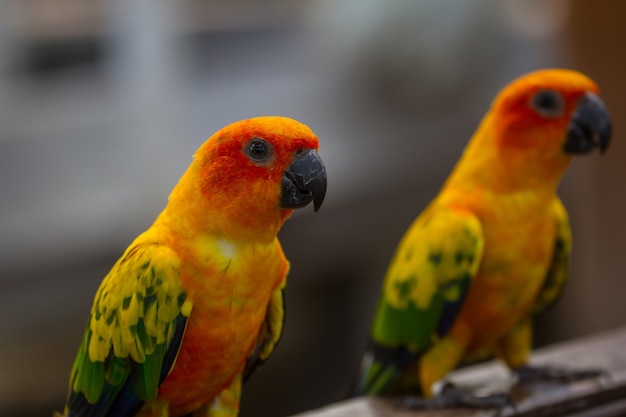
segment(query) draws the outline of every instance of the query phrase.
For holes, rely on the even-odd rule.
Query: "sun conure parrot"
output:
[[[584,75],[571,70],[551,69],[532,72],[513,81],[498,94],[439,193],[411,225],[396,250],[383,282],[382,293],[371,329],[370,340],[352,391],[353,395],[391,394],[407,390],[420,393],[421,397],[409,402],[417,407],[468,405],[482,406],[503,405],[508,400],[505,394],[478,398],[443,380],[447,374],[461,364],[495,355],[523,379],[547,378],[564,379],[597,375],[594,371],[537,368],[527,365],[532,343],[531,317],[555,302],[567,281],[571,236],[567,213],[555,191],[574,154],[586,154],[597,148],[604,153],[610,141],[611,121],[594,82]]]
[[[327,180],[324,166],[318,154],[318,139],[308,127],[292,119],[281,117],[260,117],[241,121],[224,127],[207,140],[197,151],[191,164],[171,193],[167,205],[150,227],[133,241],[102,282],[95,296],[85,333],[70,375],[69,392],[63,416],[71,417],[136,416],[234,416],[238,414],[241,385],[254,369],[271,355],[280,339],[285,312],[283,295],[289,266],[277,237],[278,231],[294,209],[313,203],[315,211],[319,210],[325,195]]]

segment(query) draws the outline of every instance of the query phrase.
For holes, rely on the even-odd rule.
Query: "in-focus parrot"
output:
[[[289,266],[277,237],[278,231],[294,209],[313,203],[316,212],[324,200],[327,181],[324,165],[318,154],[318,139],[307,126],[286,117],[258,117],[231,124],[218,131],[198,149],[191,164],[171,193],[167,205],[150,227],[133,241],[102,282],[95,296],[85,333],[70,375],[69,392],[63,417],[140,416],[234,416],[238,414],[241,385],[257,366],[270,356],[280,339],[285,312],[283,295]]]
[[[439,193],[411,225],[396,250],[383,282],[382,293],[371,329],[370,339],[351,393],[355,395],[377,395],[417,389],[421,396],[409,403],[418,407],[455,406],[499,406],[508,401],[505,394],[477,398],[443,380],[458,365],[495,355],[523,379],[574,379],[597,375],[592,371],[532,367],[527,364],[532,346],[531,317],[555,302],[561,293],[567,278],[571,239],[567,213],[555,191],[574,154],[586,154],[597,148],[604,153],[610,141],[611,122],[595,83],[583,74],[571,70],[549,69],[530,73],[513,81],[498,94]]]

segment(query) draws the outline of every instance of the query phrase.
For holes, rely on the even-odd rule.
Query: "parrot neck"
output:
[[[167,206],[160,214],[155,222],[157,226],[166,229],[167,233],[185,239],[191,239],[204,236],[209,237],[224,238],[230,241],[270,242],[276,239],[277,234],[285,220],[291,215],[292,210],[272,210],[268,213],[262,212],[256,207],[254,200],[248,205],[241,201],[248,196],[240,197],[240,201],[231,201],[217,190],[211,198],[207,198],[199,189],[197,178],[194,174],[192,165],[182,177],[170,195]]]
[[[468,144],[449,178],[446,182],[446,186],[458,186],[476,188],[485,188],[499,192],[518,192],[531,191],[539,193],[543,191],[549,194],[554,194],[571,160],[571,156],[564,153],[560,150],[527,148],[523,149],[503,145],[504,140],[497,140],[490,118],[486,117]]]

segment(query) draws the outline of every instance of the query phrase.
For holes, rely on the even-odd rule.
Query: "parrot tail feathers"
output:
[[[419,355],[403,347],[389,347],[381,345],[374,341],[370,340],[369,346],[364,355],[359,366],[359,370],[350,390],[350,397],[365,395],[379,395],[388,393],[400,377],[402,373]]]
[[[111,387],[108,383],[102,393],[100,400],[93,404],[88,401],[82,393],[71,392],[68,401],[68,406],[63,417],[102,417],[110,415],[119,416],[132,416],[138,411],[142,404],[135,394],[132,385],[131,380],[127,379],[122,387]]]

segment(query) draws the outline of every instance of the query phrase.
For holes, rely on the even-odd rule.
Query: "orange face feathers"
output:
[[[189,169],[176,187],[197,189],[204,198],[197,202],[205,213],[204,218],[210,223],[250,230],[265,227],[274,233],[291,213],[292,209],[303,207],[312,201],[317,209],[323,200],[326,188],[326,176],[323,164],[317,153],[319,142],[314,133],[305,125],[287,117],[258,117],[230,124],[214,134],[199,148]],[[176,195],[176,188],[172,198]]]
[[[586,118],[603,120],[580,120],[584,125],[595,124],[609,125],[610,132],[610,121],[604,106],[597,96],[598,88],[594,82],[583,74],[571,70],[557,69],[549,69],[529,73],[513,81],[501,91],[494,101],[491,111],[495,133],[495,137],[499,139],[499,146],[520,149],[537,149],[544,152],[560,153],[565,146],[572,123],[579,123],[575,118],[577,112],[588,113],[588,109],[580,108],[588,105],[588,97],[595,103],[593,107],[602,107],[593,109],[593,114]],[[584,146],[584,153],[594,147],[606,148],[606,144],[597,143],[600,138],[590,138],[591,142]],[[593,130],[604,130],[600,132],[589,132],[601,136],[610,136],[605,126],[587,126]]]
[[[203,166],[204,175],[215,181],[223,181],[225,186],[231,186],[233,181],[251,181],[270,178],[282,174],[291,162],[295,153],[301,149],[319,149],[319,141],[313,132],[306,126],[292,119],[284,117],[258,117],[237,122],[227,126],[218,131],[202,145],[195,156]],[[259,140],[257,144],[250,142],[255,138],[264,141],[267,145],[264,150]]]
[[[586,92],[598,93],[598,86],[585,75],[572,70],[556,69],[549,69],[532,72],[516,79],[509,83],[495,98],[492,110],[497,113],[519,113],[536,121],[541,120],[540,118],[549,119],[565,115],[573,110],[579,97]],[[540,91],[552,91],[558,94],[561,103],[542,100],[541,94],[537,96]]]
[[[598,88],[594,82],[584,75],[575,71],[558,69],[546,69],[537,71],[521,76],[504,87],[495,98],[492,105],[466,147],[462,158],[447,182],[483,187],[488,186],[497,190],[544,189],[550,192],[557,186],[573,155],[588,153],[598,148],[603,152],[608,146],[611,134],[611,121],[606,108],[597,94]]]

